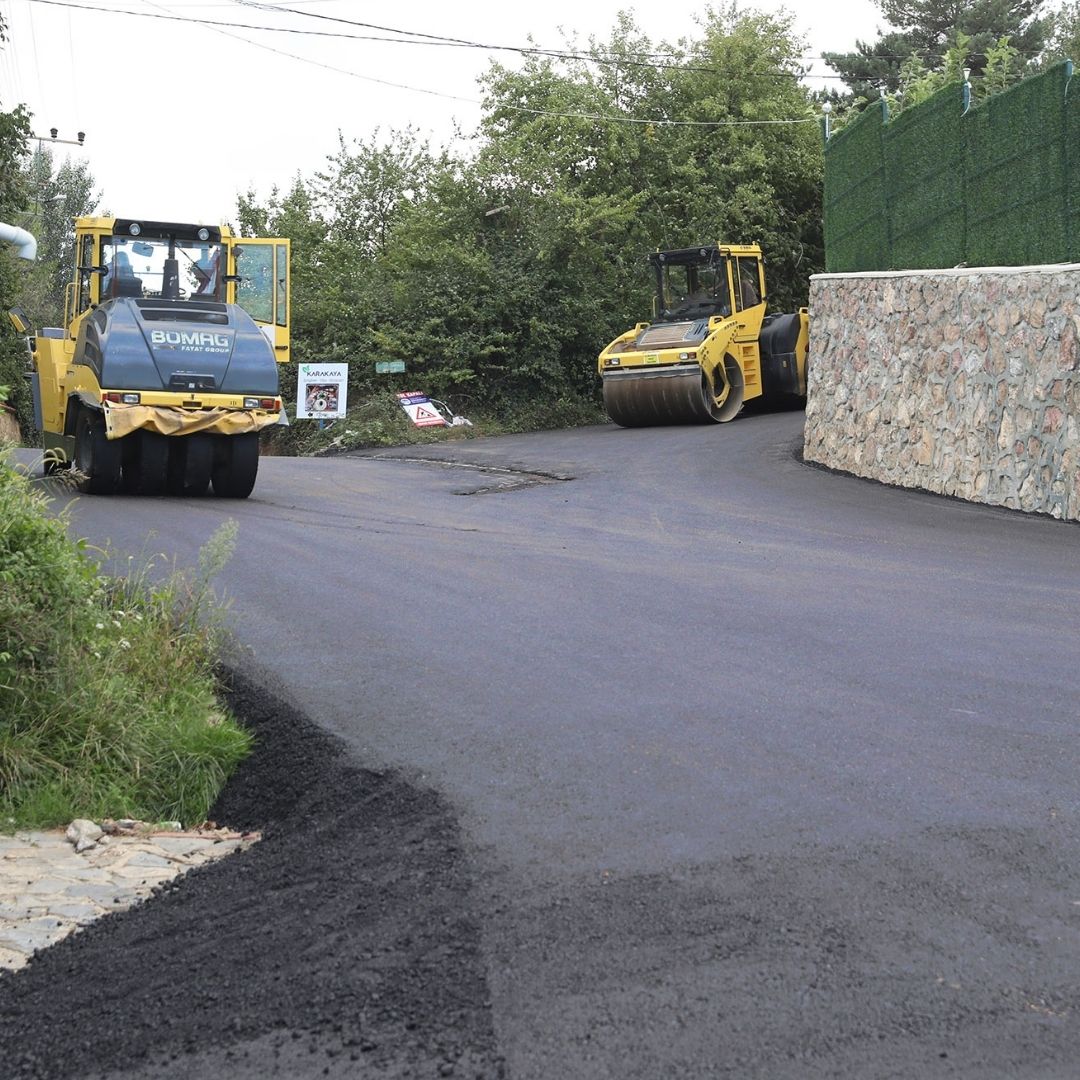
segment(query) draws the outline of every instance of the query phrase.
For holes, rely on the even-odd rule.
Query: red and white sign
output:
[[[427,395],[419,392],[403,392],[397,394],[398,400],[414,425],[419,427],[434,426],[447,426],[447,422]]]

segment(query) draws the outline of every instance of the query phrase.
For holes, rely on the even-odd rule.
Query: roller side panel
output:
[[[760,337],[763,390],[767,398],[790,395],[797,396],[802,392],[798,360],[796,350],[801,330],[801,320],[799,314],[780,314],[768,318],[762,328]]]

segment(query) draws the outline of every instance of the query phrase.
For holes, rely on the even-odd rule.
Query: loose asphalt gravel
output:
[[[475,900],[459,828],[442,798],[391,773],[361,769],[340,744],[264,688],[233,672],[230,704],[257,732],[258,748],[233,778],[212,814],[241,828],[263,828],[263,842],[215,866],[193,871],[140,907],[103,919],[38,955],[18,974],[0,974],[0,1074],[5,1078],[118,1077],[413,1076],[502,1077],[505,1071],[495,1045]]]

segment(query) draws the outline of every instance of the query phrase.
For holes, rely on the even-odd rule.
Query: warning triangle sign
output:
[[[422,406],[416,406],[416,420],[432,419],[436,417],[436,414],[426,409]]]

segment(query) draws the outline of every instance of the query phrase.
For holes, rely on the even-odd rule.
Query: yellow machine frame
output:
[[[717,245],[715,249],[724,258],[731,316],[710,316],[706,337],[697,344],[662,343],[655,348],[635,349],[634,344],[651,324],[659,330],[662,324],[640,323],[611,342],[598,356],[598,372],[602,378],[621,379],[647,377],[655,372],[657,379],[684,373],[694,377],[699,370],[704,377],[712,418],[721,421],[732,419],[744,403],[761,397],[764,392],[760,340],[766,309],[767,291],[761,246],[753,245]],[[800,310],[801,326],[795,353],[798,385],[805,392],[808,337],[808,312],[804,307]],[[741,259],[756,261],[756,295],[744,291],[739,269]]]
[[[44,448],[58,464],[72,460],[75,415],[80,402],[104,412],[108,439],[120,438],[140,428],[167,434],[183,434],[201,431],[213,434],[237,434],[260,429],[278,421],[280,412],[280,398],[269,408],[246,407],[243,396],[201,392],[140,391],[138,405],[108,402],[107,395],[122,393],[126,387],[101,387],[91,367],[74,362],[80,328],[102,301],[100,274],[89,273],[87,287],[80,286],[81,267],[100,265],[103,240],[114,235],[118,218],[86,217],[76,219],[74,277],[65,290],[64,328],[43,328],[34,339],[34,363],[38,377],[37,394]],[[270,247],[277,276],[272,289],[271,320],[253,317],[270,341],[279,365],[290,360],[290,241],[285,238],[239,238],[223,225],[219,230],[226,257],[224,303],[244,305],[236,263],[245,248]]]

